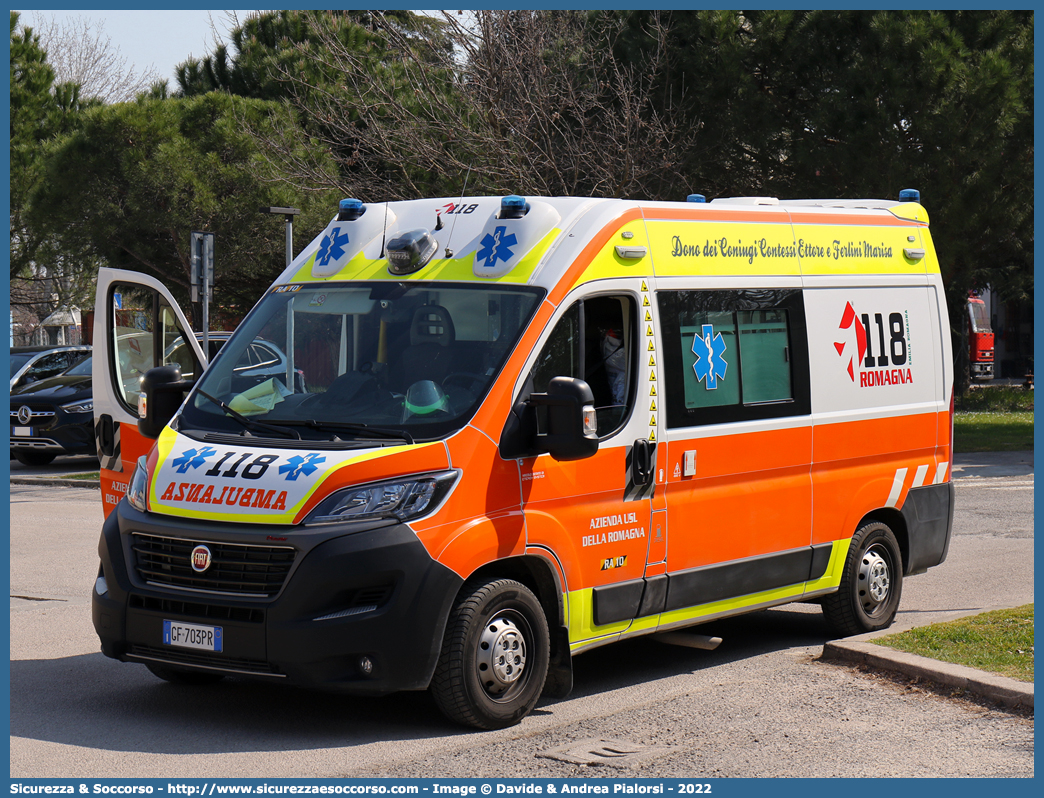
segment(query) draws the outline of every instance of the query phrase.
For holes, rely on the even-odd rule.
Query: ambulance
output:
[[[105,512],[91,612],[103,653],[176,683],[201,686],[231,676],[360,694],[429,689],[449,719],[488,730],[517,724],[543,695],[563,698],[572,688],[572,656],[621,639],[678,633],[703,622],[793,602],[819,602],[828,625],[839,636],[887,628],[896,616],[904,579],[944,562],[952,528],[952,358],[943,288],[926,211],[916,191],[904,190],[898,200],[795,200],[765,197],[655,202],[595,198],[471,197],[376,203],[343,200],[328,227],[295,258],[209,364],[184,315],[162,283],[142,274],[105,269],[99,272],[94,333],[94,402]]]

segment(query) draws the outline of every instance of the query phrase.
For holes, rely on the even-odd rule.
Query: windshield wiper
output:
[[[294,420],[280,419],[280,422],[292,426],[303,426],[313,429],[327,431],[347,431],[388,438],[401,439],[412,446],[415,442],[411,434],[404,430],[370,426],[364,423],[309,420]]]
[[[234,410],[226,403],[197,388],[197,393],[219,406],[228,415],[239,422],[248,429],[258,431],[265,431],[287,436],[300,440],[301,436],[299,432],[288,427],[273,425],[251,419]]]

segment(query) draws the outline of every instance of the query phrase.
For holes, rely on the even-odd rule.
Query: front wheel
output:
[[[844,637],[888,628],[892,624],[899,605],[902,587],[902,562],[899,547],[894,535],[887,525],[874,521],[863,525],[852,538],[838,592],[824,598],[822,604],[825,617],[830,628]]]
[[[448,718],[459,723],[485,729],[500,729],[517,724],[533,709],[542,692],[549,665],[549,630],[542,607],[532,592],[519,582],[506,579],[465,584],[450,615],[442,648],[432,682],[431,691],[438,707]]]

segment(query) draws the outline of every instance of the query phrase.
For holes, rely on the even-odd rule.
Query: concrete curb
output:
[[[86,488],[96,489],[100,490],[100,481],[87,479],[72,479],[56,477],[25,477],[11,476],[10,481],[11,484],[31,485],[40,486],[56,486]]]
[[[943,662],[857,640],[838,640],[826,642],[822,656],[825,660],[847,662],[899,673],[906,676],[956,688],[1011,708],[1034,709],[1034,684],[1024,682],[960,665]]]

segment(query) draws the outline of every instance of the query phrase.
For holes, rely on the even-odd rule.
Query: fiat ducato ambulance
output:
[[[927,216],[915,191],[904,191],[899,201],[748,198],[667,202],[507,196],[369,203],[344,199],[329,226],[291,263],[208,365],[183,314],[161,282],[141,274],[101,269],[96,298],[94,380],[96,424],[105,512],[92,618],[106,656],[143,665],[167,681],[200,685],[233,676],[365,694],[429,689],[448,718],[485,729],[515,725],[543,695],[565,696],[572,687],[571,656],[624,638],[670,634],[715,619],[792,602],[819,602],[829,626],[842,636],[886,628],[896,615],[904,579],[945,560],[952,527],[952,360],[943,288]]]

